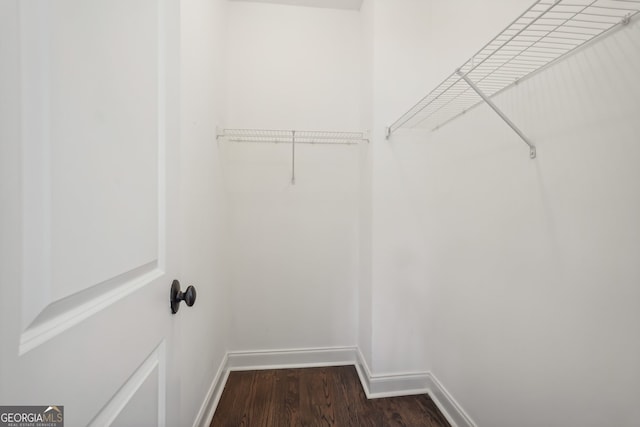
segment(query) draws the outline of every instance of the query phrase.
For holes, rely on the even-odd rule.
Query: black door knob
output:
[[[172,282],[170,293],[170,302],[171,310],[173,314],[177,313],[179,309],[180,302],[183,301],[190,307],[194,305],[196,298],[196,289],[191,285],[187,287],[185,292],[182,293],[180,283],[177,279]]]

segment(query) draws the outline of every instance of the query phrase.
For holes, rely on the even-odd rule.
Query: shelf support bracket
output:
[[[482,99],[485,102],[502,118],[505,123],[511,127],[518,136],[529,146],[530,152],[530,159],[536,159],[536,148],[533,144],[512,121],[498,108],[492,100],[488,97],[484,93],[474,82],[470,80],[468,76],[459,69],[455,71]]]
[[[295,186],[295,135],[296,131],[292,131],[292,171],[291,184]]]

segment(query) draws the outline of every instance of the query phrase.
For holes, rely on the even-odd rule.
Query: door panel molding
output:
[[[145,182],[153,183],[144,194],[149,196],[148,211],[152,205],[156,216],[151,233],[142,233],[133,257],[118,261],[110,260],[109,254],[118,255],[118,246],[112,244],[101,251],[100,241],[91,240],[94,244],[89,247],[75,247],[74,252],[95,251],[96,256],[107,260],[110,267],[93,276],[82,276],[81,286],[68,287],[65,276],[56,276],[58,254],[55,231],[61,227],[51,219],[64,213],[64,206],[52,199],[56,196],[54,165],[60,168],[60,159],[54,159],[52,133],[53,124],[52,97],[62,96],[52,89],[56,82],[52,72],[54,51],[52,32],[55,27],[55,6],[53,2],[26,0],[19,3],[20,18],[21,78],[22,143],[23,231],[22,268],[23,280],[21,304],[21,332],[18,354],[23,355],[91,316],[125,298],[163,275],[166,267],[166,194],[168,190],[166,177],[167,153],[166,144],[168,130],[168,109],[174,108],[167,101],[167,82],[172,76],[168,54],[167,31],[174,30],[164,9],[174,6],[171,0],[142,0],[148,4],[154,3],[156,17],[142,18],[149,29],[155,31],[153,61],[141,64],[153,72],[153,89],[147,88],[147,94],[154,93],[157,103],[153,116],[155,121],[155,140],[149,140],[154,152],[142,170],[130,174]],[[79,227],[101,227],[101,221]],[[93,273],[98,268],[81,266]],[[111,101],[111,105],[120,105],[118,101]],[[111,32],[106,33],[108,45]],[[73,130],[69,128],[70,134],[74,139]],[[95,198],[109,197],[98,194]],[[121,5],[133,4],[120,1]],[[104,217],[110,219],[111,213]]]
[[[105,424],[179,426],[181,380],[178,369],[182,355],[177,349],[181,330],[169,307],[169,284],[180,275],[179,137],[180,3],[176,0],[12,0],[0,5],[2,63],[7,65],[1,86],[8,89],[0,101],[0,134],[4,135],[0,159],[4,180],[0,190],[8,214],[0,216],[2,260],[0,274],[8,285],[0,309],[1,369],[0,401],[17,405],[41,402],[64,404],[66,421],[72,425]]]
[[[35,348],[83,321],[89,317],[127,297],[143,287],[152,283],[164,275],[164,271],[157,268],[157,262],[154,261],[83,291],[58,301],[53,302],[43,309],[38,316],[20,336],[19,355],[25,354]]]
[[[135,371],[123,385],[114,395],[89,424],[90,427],[101,427],[111,425],[122,412],[150,377],[157,374],[158,386],[157,392],[158,406],[158,427],[165,427],[166,423],[166,355],[166,342],[164,339]]]

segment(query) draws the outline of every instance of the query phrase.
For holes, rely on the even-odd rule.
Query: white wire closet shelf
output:
[[[285,143],[324,144],[342,144],[346,145],[357,144],[363,142],[368,142],[368,138],[365,132],[320,131],[296,130],[279,130],[257,129],[219,129],[217,137],[222,138],[229,141],[238,142],[258,143],[263,142],[277,143],[281,142]]]
[[[245,143],[291,143],[291,184],[295,186],[296,178],[296,145],[300,144],[337,145],[352,145],[369,141],[366,132],[322,131],[284,130],[250,129],[217,129],[217,139],[221,139],[234,142]]]
[[[541,0],[536,2],[441,83],[392,124],[387,130],[387,137],[400,128],[426,128],[434,130],[452,120],[483,101],[487,102],[529,146],[531,157],[535,158],[535,147],[509,119],[490,101],[492,97],[532,73],[558,60],[580,46],[609,31],[620,24],[627,24],[640,10],[640,0]]]

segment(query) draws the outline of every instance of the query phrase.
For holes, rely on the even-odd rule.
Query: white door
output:
[[[178,91],[179,6],[175,0],[4,0],[0,1],[0,202],[2,206],[0,249],[0,325],[0,405],[64,405],[65,425],[174,426],[179,418],[177,362],[173,343],[181,312],[172,316],[169,306],[169,289],[173,278],[179,278],[176,263],[177,185]]]

